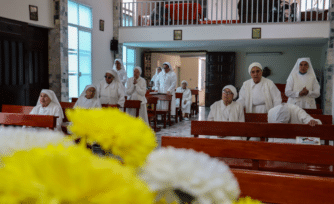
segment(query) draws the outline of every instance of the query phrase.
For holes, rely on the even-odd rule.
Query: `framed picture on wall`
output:
[[[104,20],[100,20],[99,23],[99,27],[100,31],[104,31]]]
[[[174,30],[174,40],[182,40],[182,30]]]
[[[38,8],[37,6],[29,5],[29,8],[30,20],[38,21]]]
[[[261,39],[261,28],[252,28],[252,39]]]

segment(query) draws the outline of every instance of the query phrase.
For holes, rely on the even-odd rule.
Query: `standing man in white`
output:
[[[317,80],[311,63],[310,58],[299,58],[296,63],[287,80],[285,91],[285,95],[289,98],[287,103],[296,105],[304,109],[316,109],[316,105],[315,98],[318,98],[320,95],[320,86]]]
[[[177,77],[173,70],[171,64],[168,62],[164,62],[163,65],[164,71],[160,72],[160,73],[158,76],[157,84],[155,87],[155,91],[161,93],[165,93],[171,95],[172,95],[171,108],[171,115],[175,115],[175,91],[177,79]],[[168,102],[165,101],[158,104],[158,108],[161,109],[168,109]]]
[[[188,87],[187,89],[188,83],[186,80],[183,80],[181,84],[182,86],[177,88],[176,91],[176,93],[183,93],[182,100],[180,103],[180,99],[176,99],[176,107],[180,107],[183,113],[185,113],[184,121],[185,120],[189,120],[189,116],[192,102],[192,98],[191,91]]]
[[[117,71],[119,78],[120,81],[124,87],[127,81],[127,74],[121,59],[116,59],[113,66],[113,69]]]

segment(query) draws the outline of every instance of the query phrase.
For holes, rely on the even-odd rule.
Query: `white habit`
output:
[[[257,84],[254,83],[253,79],[248,80],[244,82],[242,87],[239,93],[239,98],[237,101],[241,103],[246,109],[246,113],[266,113],[272,108],[280,104],[281,104],[282,100],[281,97],[281,93],[276,86],[272,81],[263,77],[262,77],[260,82]]]
[[[288,103],[297,105],[298,106],[305,109],[317,109],[316,105],[315,98],[318,98],[320,95],[320,86],[316,78],[311,62],[309,58],[302,58],[298,59],[294,67],[287,80],[286,88],[285,90],[285,94],[288,98],[289,96]],[[304,61],[308,62],[309,66],[307,73],[303,75],[299,73],[299,66],[302,61]],[[299,96],[299,93],[305,86],[308,91],[309,89],[309,93],[305,96]]]
[[[56,129],[60,131],[62,130],[61,128],[61,124],[62,126],[64,116],[63,111],[59,102],[55,94],[52,90],[43,89],[41,92],[47,94],[48,96],[51,100],[50,104],[46,107],[42,107],[41,102],[40,104],[39,98],[36,105],[29,114],[34,115],[43,115],[58,116],[57,120],[57,124]]]
[[[175,91],[177,79],[177,77],[172,68],[170,64],[171,63],[165,63],[163,64],[168,64],[170,70],[167,74],[165,71],[160,72],[159,76],[158,74],[157,86],[156,91],[157,89],[159,93],[167,93],[168,90],[172,96],[171,107],[171,115],[175,115]],[[157,105],[158,109],[168,109],[168,102],[166,101],[160,102],[159,100],[160,103]]]
[[[133,84],[134,80],[134,77],[131,78],[127,80],[126,93],[128,96],[128,100],[138,100],[142,101],[141,106],[139,110],[139,116],[147,123],[148,123],[147,108],[146,106],[147,102],[145,95],[146,93],[146,80],[141,77],[140,76],[137,80],[137,84]],[[136,117],[136,109],[127,109],[127,113],[135,117]]]
[[[187,88],[185,89],[181,88],[183,87],[179,87],[176,89],[176,93],[183,93],[181,105],[181,109],[183,113],[188,113],[189,115],[190,111],[192,102],[192,99],[191,90]],[[176,105],[174,106],[179,107],[180,107],[180,99],[177,98],[176,101]],[[186,104],[184,104],[184,101],[186,101]]]
[[[106,72],[107,73],[111,73],[114,77],[113,81],[109,84],[104,80],[100,81],[100,82],[97,87],[97,90],[99,94],[99,97],[101,104],[118,104],[122,107],[124,106],[125,98],[125,89],[123,85],[119,80],[117,72],[115,70],[111,70]]]
[[[92,85],[87,85],[85,88],[85,89],[81,94],[74,106],[74,107],[89,108],[101,108],[101,104],[98,96],[99,94],[97,90],[96,86]],[[86,98],[86,93],[87,89],[92,88],[90,87],[95,88],[95,94],[93,98],[89,99]]]
[[[118,74],[120,81],[121,82],[124,87],[126,83],[128,78],[127,79],[127,74],[122,61],[121,59],[116,59],[114,62],[113,68]],[[121,69],[119,70],[117,70],[116,65],[116,61],[120,62],[121,65]]]
[[[315,119],[310,116],[310,115],[306,113],[306,111],[299,107],[299,106],[291,104],[282,104],[280,105],[275,107],[270,110],[268,114],[268,123],[279,123],[300,124],[308,124],[311,120],[315,120],[316,121],[321,125],[322,123],[319,119]],[[291,143],[296,143],[296,139],[289,139],[273,138],[269,138],[269,142]]]
[[[207,120],[210,121],[214,121],[235,122],[245,122],[244,109],[242,105],[238,102],[232,101],[231,105],[226,106],[223,101],[224,100],[222,100],[215,102],[210,108],[210,112]],[[246,137],[241,137],[233,136],[231,137],[226,137],[223,139],[240,140],[246,140]]]

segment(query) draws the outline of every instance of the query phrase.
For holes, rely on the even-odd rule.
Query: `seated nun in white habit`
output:
[[[121,59],[116,59],[114,62],[113,68],[116,72],[117,71],[120,81],[123,85],[124,87],[127,81],[127,74],[122,61]]]
[[[117,72],[114,70],[110,70],[105,72],[105,80],[100,81],[100,82],[97,87],[97,93],[98,93],[101,104],[116,104],[120,107],[124,107],[125,97],[125,89],[123,85],[120,81]]]
[[[84,90],[81,94],[74,106],[74,107],[89,108],[101,108],[101,105],[100,100],[99,100],[96,86],[92,85],[87,85]]]
[[[238,102],[232,100],[237,98],[237,92],[236,88],[232,85],[228,85],[223,88],[222,95],[222,100],[215,102],[210,108],[210,112],[207,120],[209,121],[240,122],[245,122],[244,109],[242,105]],[[224,139],[239,140],[246,140],[246,137],[224,137]]]
[[[188,118],[190,113],[192,101],[192,96],[191,91],[188,87],[188,82],[185,80],[183,80],[181,84],[182,84],[182,86],[177,88],[176,91],[176,93],[183,93],[181,105],[181,109],[184,114],[185,112],[184,120],[189,120],[189,118]],[[180,99],[176,99],[176,107],[180,107]]]
[[[304,110],[298,106],[291,104],[284,103],[282,104],[277,106],[268,111],[268,123],[278,123],[299,124],[307,124],[311,126],[320,125],[322,125],[322,123],[319,119],[315,119],[308,114],[307,114],[305,110]],[[296,140],[294,139],[271,138],[270,138],[269,137],[269,142],[291,143],[296,143]]]
[[[146,106],[147,102],[145,95],[146,93],[146,80],[140,76],[143,70],[139,67],[135,67],[134,70],[134,77],[128,79],[126,89],[126,93],[128,96],[128,100],[138,100],[142,101],[141,106],[139,110],[139,116],[147,123],[148,123],[148,119],[147,110]],[[135,117],[136,117],[136,109],[127,109],[127,113]]]
[[[29,114],[36,115],[45,115],[58,116],[56,129],[60,131],[61,131],[61,124],[62,126],[64,116],[62,108],[53,90],[43,89],[40,94],[37,104],[32,110]]]
[[[158,76],[162,70],[162,68],[161,67],[157,67],[156,70],[156,72],[154,76],[152,77],[151,82],[153,82],[153,86],[152,88],[153,90],[156,85],[157,84]]]
[[[302,108],[307,109],[317,109],[315,99],[320,96],[320,86],[317,80],[311,63],[310,58],[299,58],[296,63],[287,80],[285,91],[285,95],[289,98],[287,103],[294,104]]]
[[[239,98],[237,101],[241,103],[246,109],[246,113],[267,113],[272,108],[282,103],[281,93],[276,86],[272,81],[262,76],[262,65],[257,62],[253,62],[249,67],[248,71],[252,78],[244,82],[239,93]]]

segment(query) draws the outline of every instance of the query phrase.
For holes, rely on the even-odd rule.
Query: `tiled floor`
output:
[[[199,114],[198,114],[194,116],[188,121],[182,120],[184,121],[175,124],[170,127],[168,125],[167,128],[161,128],[161,131],[160,131],[156,133],[157,139],[159,143],[159,148],[161,145],[161,136],[169,136],[188,137],[192,137],[191,132],[191,120],[197,120],[204,121],[207,119],[210,109],[211,108],[199,107]]]

